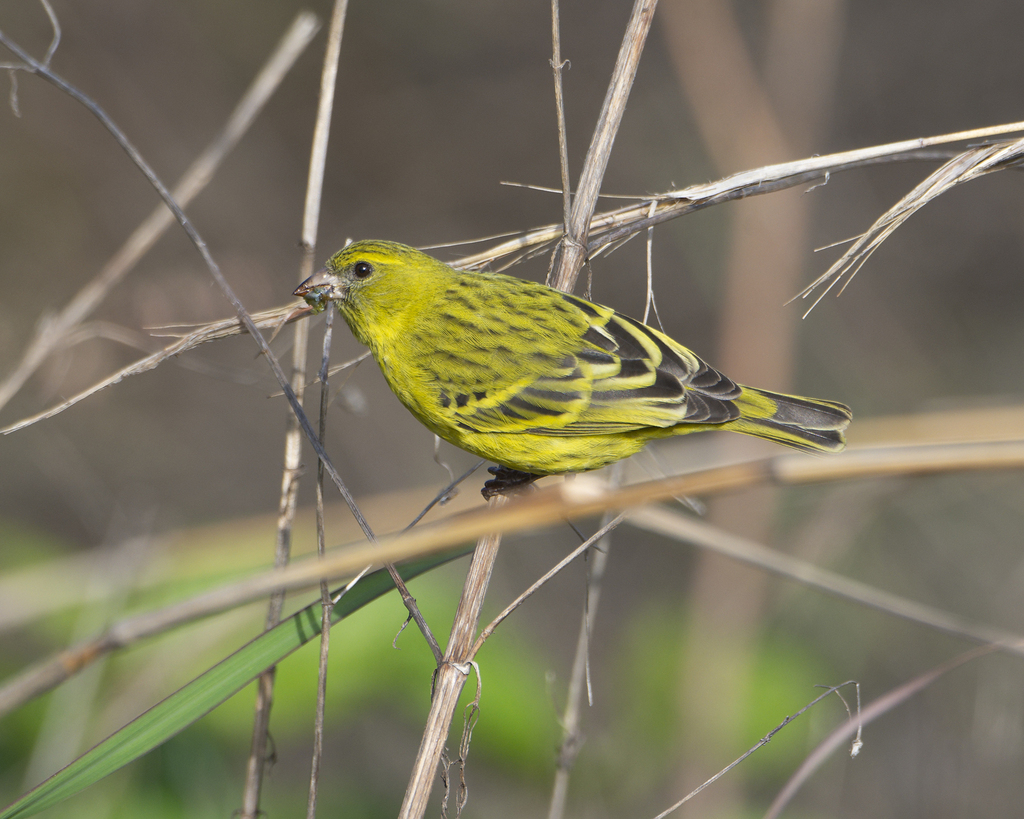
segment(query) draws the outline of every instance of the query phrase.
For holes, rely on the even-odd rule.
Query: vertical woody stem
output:
[[[571,293],[579,271],[586,260],[586,246],[591,221],[615,137],[619,128],[653,16],[657,0],[635,0],[631,15],[593,137],[586,156],[576,195],[573,200],[572,213],[548,280],[549,286]]]
[[[427,724],[400,813],[400,819],[419,819],[424,815],[438,763],[442,754],[456,705],[469,671],[465,664],[473,645],[480,610],[500,543],[500,534],[483,537],[477,544],[444,658],[437,671],[434,692]],[[549,285],[570,293],[585,260],[587,235],[615,135],[618,129],[652,19],[657,0],[635,0],[631,15],[582,173],[578,192],[573,202],[572,213],[560,253],[556,254]],[[495,508],[507,502],[503,496],[495,496],[490,499],[491,508]]]
[[[475,550],[454,621],[453,628],[443,660],[436,672],[432,702],[426,726],[405,798],[399,815],[400,819],[412,819],[424,816],[438,763],[446,742],[451,721],[469,670],[467,662],[473,645],[481,609],[501,539],[499,533],[480,538]],[[498,495],[491,498],[489,507],[496,508],[507,502],[506,496]]]

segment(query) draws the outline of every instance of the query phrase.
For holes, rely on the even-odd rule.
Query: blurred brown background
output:
[[[889,239],[839,300],[829,297],[803,322],[801,305],[782,305],[839,254],[812,250],[857,235],[936,166],[904,162],[836,175],[826,184],[711,209],[657,228],[653,245],[655,294],[665,330],[741,381],[848,402],[859,419],[953,407],[1014,405],[1023,391],[1024,187],[1017,172],[998,173],[938,199]],[[1020,90],[1024,5],[1008,0],[914,4],[796,0],[727,3],[662,0],[604,183],[606,193],[639,195],[693,184],[763,164],[1024,119]],[[590,715],[571,816],[651,815],[736,755],[813,695],[812,684],[858,678],[873,697],[965,648],[962,643],[746,570],[724,566],[636,530],[624,530],[610,561],[611,585],[594,640],[598,705]],[[560,197],[498,183],[559,184],[546,2],[354,2],[346,22],[317,262],[351,238],[389,238],[420,246],[459,242],[559,221]],[[39,540],[55,553],[78,552],[125,537],[270,513],[276,508],[286,406],[251,340],[212,343],[96,396],[52,420],[0,440],[0,525],[12,566],[35,558],[21,543]],[[709,511],[714,521],[896,593],[1002,627],[1022,630],[1021,476],[999,473],[869,483],[727,499]],[[108,134],[81,106],[27,73],[18,75],[18,116],[0,104],[0,379],[14,367],[35,325],[90,279],[158,200]],[[167,183],[173,182],[216,132],[296,12],[305,5],[276,2],[58,2],[63,35],[53,68],[102,104]],[[1016,816],[1020,806],[1024,696],[1019,661],[996,657],[969,666],[872,728],[864,758],[834,762],[800,806],[809,816]],[[189,213],[250,311],[286,303],[298,277],[300,221],[323,43],[322,33]],[[52,357],[0,416],[5,425],[71,395],[141,354],[108,337],[112,326],[129,329],[151,350],[147,327],[206,322],[232,312],[182,232],[173,229],[93,316],[92,337]],[[433,460],[432,437],[392,398],[372,361],[354,373],[332,409],[328,450],[357,497],[408,488],[424,504],[447,475]],[[576,179],[630,8],[628,2],[564,2],[561,10],[570,165]],[[581,607],[580,576],[531,603],[516,626],[564,679]],[[592,265],[594,299],[639,318],[644,310],[644,246],[637,241]],[[523,779],[493,759],[481,763],[477,815],[505,815],[514,794],[543,810],[554,747]],[[767,712],[749,736],[728,722],[765,693],[756,657],[790,655],[810,656],[798,698]],[[795,765],[769,763],[709,794],[700,815],[756,815]],[[546,568],[573,540],[560,531],[507,544],[494,593],[504,600]],[[639,716],[625,734],[661,750],[631,769],[616,722],[661,674],[674,730],[663,738]],[[38,5],[19,0],[0,6],[0,29],[42,56],[51,33]],[[362,729],[403,760],[415,750],[415,718],[388,745],[378,724]],[[7,672],[42,655],[34,634],[14,632]],[[386,816],[404,788],[405,769],[396,763],[393,780],[372,782]],[[334,356],[339,362],[362,350],[340,324]],[[625,654],[636,633],[652,642],[642,664]],[[706,443],[681,441],[679,458],[692,464]],[[371,523],[383,532],[405,525],[383,509]],[[445,445],[441,455],[458,471],[473,460]],[[537,259],[513,272],[541,279],[545,262]],[[841,717],[834,712],[814,723],[815,738]],[[20,772],[0,780],[13,798]],[[451,260],[473,246],[435,251]],[[286,354],[290,330],[273,347]],[[12,772],[23,752],[7,751]]]

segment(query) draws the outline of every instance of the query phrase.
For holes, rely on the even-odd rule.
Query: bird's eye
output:
[[[362,279],[367,277],[372,274],[374,269],[372,265],[365,261],[359,261],[353,265],[352,270],[353,273],[357,278]]]

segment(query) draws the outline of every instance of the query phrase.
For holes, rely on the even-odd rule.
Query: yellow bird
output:
[[[501,274],[457,270],[408,246],[386,241],[359,241],[331,256],[325,267],[294,290],[319,312],[333,300],[358,340],[368,346],[394,394],[428,429],[452,444],[523,475],[518,483],[536,476],[596,469],[634,454],[653,439],[720,428],[764,438],[805,451],[840,451],[845,447],[844,431],[852,418],[850,408],[838,402],[784,395],[736,384],[667,335],[605,307],[542,285]]]

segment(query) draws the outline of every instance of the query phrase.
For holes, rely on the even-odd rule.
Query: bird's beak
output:
[[[323,268],[300,284],[293,292],[294,295],[306,298],[311,295],[322,293],[327,296],[326,291],[330,290],[334,283],[331,278],[329,272],[326,268]]]
[[[345,293],[344,288],[340,286],[336,278],[325,268],[320,270],[303,282],[293,291],[293,295],[301,297],[318,313],[326,307],[326,301],[344,298]]]

